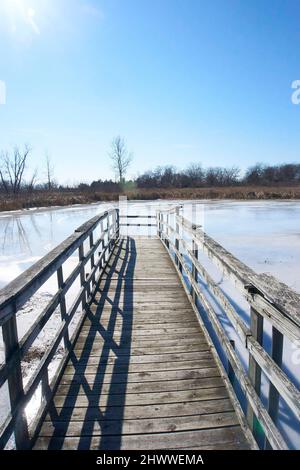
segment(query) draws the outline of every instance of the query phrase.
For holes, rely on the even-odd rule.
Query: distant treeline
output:
[[[98,179],[90,183],[83,182],[69,185],[59,184],[55,177],[55,169],[50,157],[46,153],[42,168],[38,169],[29,164],[32,151],[30,145],[18,146],[9,151],[0,151],[0,211],[6,211],[38,207],[59,206],[94,203],[99,202],[117,201],[120,195],[126,195],[129,200],[186,199],[234,199],[245,200],[268,199],[300,199],[300,164],[294,164],[268,165],[260,163],[250,167],[243,173],[239,167],[214,167],[204,168],[198,163],[191,164],[183,170],[178,170],[172,166],[163,166],[146,172],[131,180],[126,179],[127,170],[132,160],[132,155],[127,150],[124,139],[118,136],[113,141],[109,155],[116,180]],[[98,170],[96,166],[93,171],[97,174]]]
[[[131,155],[127,152],[124,141],[119,137],[113,141],[111,158],[118,182],[111,180],[96,180],[90,183],[80,183],[69,186],[65,185],[59,185],[54,177],[54,169],[50,159],[46,155],[45,166],[41,179],[37,169],[28,168],[28,158],[32,151],[29,145],[22,147],[17,146],[11,151],[0,151],[0,193],[2,197],[8,196],[12,198],[24,193],[31,194],[35,192],[59,192],[63,193],[70,192],[97,194],[117,195],[135,190],[164,189],[208,188],[246,186],[300,185],[300,164],[290,163],[291,164],[269,165],[259,163],[248,168],[243,175],[241,169],[235,166],[231,167],[214,167],[204,168],[198,163],[191,164],[183,170],[178,170],[172,166],[163,166],[146,172],[130,181],[125,180],[126,171],[132,159]]]
[[[173,166],[159,167],[151,171],[146,172],[138,177],[135,181],[138,188],[183,188],[220,187],[244,185],[265,186],[277,184],[300,184],[300,164],[267,165],[259,163],[248,168],[244,176],[241,176],[241,170],[237,167],[212,167],[205,169],[200,164],[193,164],[188,166],[185,170],[179,171]]]

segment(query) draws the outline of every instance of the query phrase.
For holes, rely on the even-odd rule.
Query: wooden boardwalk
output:
[[[122,238],[116,246],[109,263],[101,277],[96,295],[54,397],[51,403],[35,444],[35,449],[196,449],[246,449],[250,446],[240,425],[238,418],[219,369],[169,255],[159,239]]]

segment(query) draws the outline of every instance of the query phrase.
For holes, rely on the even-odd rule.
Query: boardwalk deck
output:
[[[122,238],[115,247],[113,255],[100,280],[94,301],[90,308],[80,334],[41,428],[34,449],[249,449],[249,444],[241,427],[235,410],[218,367],[191,305],[168,254],[159,239]]]

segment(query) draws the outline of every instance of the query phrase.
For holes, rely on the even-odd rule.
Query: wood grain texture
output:
[[[125,238],[120,241],[99,283],[98,289],[53,400],[50,405],[35,445],[37,449],[247,449],[249,445],[240,425],[214,357],[196,318],[188,298],[183,290],[176,272],[159,239],[139,239]]]

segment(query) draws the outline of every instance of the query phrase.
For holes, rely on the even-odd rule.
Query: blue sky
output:
[[[107,155],[112,137],[122,134],[135,157],[129,176],[159,165],[172,164],[181,168],[192,162],[202,162],[204,166],[237,165],[244,168],[258,161],[273,163],[299,161],[300,121],[300,107],[291,103],[291,82],[300,78],[300,2],[295,0],[55,0],[0,0],[0,79],[6,83],[6,105],[0,105],[0,150],[15,144],[30,143],[34,149],[30,166],[39,166],[42,180],[44,155],[48,150],[54,164],[57,179],[62,182],[77,182],[113,176]]]

